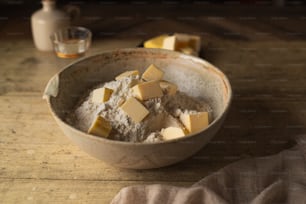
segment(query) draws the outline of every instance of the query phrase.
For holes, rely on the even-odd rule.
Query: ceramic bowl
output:
[[[146,169],[162,167],[176,163],[190,157],[198,151],[214,137],[224,121],[227,112],[229,108],[232,96],[232,92],[230,84],[226,76],[216,67],[202,59],[176,52],[158,49],[132,48],[104,52],[96,55],[81,59],[67,66],[61,71],[51,78],[45,90],[44,96],[55,120],[66,136],[68,137],[83,150],[94,157],[114,166],[123,168],[136,169]],[[81,131],[70,125],[65,121],[67,114],[72,111],[81,96],[95,85],[113,80],[117,75],[127,70],[137,69],[142,72],[151,64],[155,64],[165,72],[164,78],[178,85],[179,90],[193,97],[199,97],[207,101],[213,109],[213,119],[208,128],[198,133],[177,139],[163,142],[153,143],[133,143],[111,140],[91,135]]]

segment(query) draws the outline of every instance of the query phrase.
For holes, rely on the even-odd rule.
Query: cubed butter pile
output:
[[[124,99],[119,107],[128,117],[133,123],[141,123],[150,113],[144,102],[147,100],[154,98],[161,98],[165,95],[174,96],[177,92],[177,85],[168,81],[163,80],[164,72],[155,65],[151,64],[140,77],[140,74],[138,70],[133,70],[124,72],[117,76],[114,80],[124,80],[124,78],[134,76],[140,78],[130,89],[132,91],[132,95]],[[209,125],[208,112],[204,112],[188,111],[186,110],[177,117],[170,115],[162,122],[166,127],[162,128],[159,133],[163,140],[169,140],[179,138],[200,131]],[[106,138],[112,133],[112,124],[100,115],[97,115],[88,130],[88,133]],[[104,87],[93,90],[91,97],[91,101],[97,104],[106,103],[112,96],[114,90]],[[160,38],[159,40],[155,43],[160,43]]]
[[[161,35],[150,39],[144,42],[144,47],[147,48],[159,48],[177,51],[187,54],[191,55],[198,56],[201,48],[201,40],[200,36],[187,34],[177,33],[173,34],[175,35]]]

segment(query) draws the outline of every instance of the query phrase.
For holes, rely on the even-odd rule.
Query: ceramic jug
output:
[[[34,13],[31,17],[31,22],[32,32],[34,43],[37,49],[41,51],[51,51],[53,50],[53,46],[50,39],[50,35],[56,31],[65,27],[68,27],[70,24],[70,17],[68,13],[62,11],[57,9],[55,0],[43,0],[42,3],[43,7],[39,10]]]

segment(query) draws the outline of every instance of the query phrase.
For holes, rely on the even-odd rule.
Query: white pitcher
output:
[[[65,27],[66,27],[70,26],[70,22],[71,20],[70,16],[66,13],[57,9],[55,0],[43,0],[42,2],[43,8],[35,12],[31,17],[31,22],[32,32],[34,43],[37,49],[41,51],[51,51],[53,50],[53,46],[50,39],[50,35],[56,31]],[[79,16],[79,11],[76,7],[72,9],[70,7],[69,12],[77,12]]]

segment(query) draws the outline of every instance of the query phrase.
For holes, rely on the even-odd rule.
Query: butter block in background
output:
[[[180,116],[180,120],[188,131],[191,133],[194,133],[199,131],[207,127],[209,123],[208,112],[199,112],[195,113],[189,113],[191,114],[186,113],[182,113]]]
[[[167,127],[169,128],[165,128],[161,130],[161,134],[163,138],[163,140],[169,140],[178,138],[182,137],[186,135],[183,129],[178,127]]]
[[[176,33],[172,36],[166,37],[163,42],[163,47],[161,48],[165,49],[183,52],[183,53],[193,55],[198,56],[199,53],[201,48],[201,40],[200,36],[185,34],[180,33]]]
[[[162,48],[164,39],[169,36],[167,35],[161,35],[156,37],[155,37],[148,40],[144,42],[144,47],[147,48]]]
[[[98,136],[104,137],[108,137],[110,132],[111,132],[112,128],[112,127],[108,121],[102,117],[103,116],[98,115],[93,122],[91,126],[88,131],[89,134],[92,134]]]
[[[120,108],[135,122],[138,123],[142,121],[149,113],[149,112],[146,108],[146,107],[141,104],[138,100],[133,97],[131,97],[125,101]]]
[[[106,87],[102,88],[99,88],[94,90],[92,96],[92,102],[97,103],[102,103],[108,101],[111,96],[111,95],[113,92],[113,90],[108,88],[104,88]]]
[[[162,90],[165,94],[170,95],[175,95],[177,91],[178,87],[177,89],[177,85],[167,81],[163,80],[164,81],[160,81],[159,83]]]
[[[128,71],[124,72],[114,78],[117,80],[117,81],[126,77],[132,76],[136,76],[139,75],[139,71],[137,70],[130,70],[132,71]]]
[[[159,84],[159,81],[150,81],[148,82],[143,82],[139,84],[135,85],[137,86],[132,87],[133,94],[137,99],[142,100],[147,100],[151,98],[163,97],[163,93],[162,90]]]
[[[165,73],[153,64],[151,64],[146,70],[143,74],[142,77],[145,81],[160,80],[163,78],[164,74]]]

